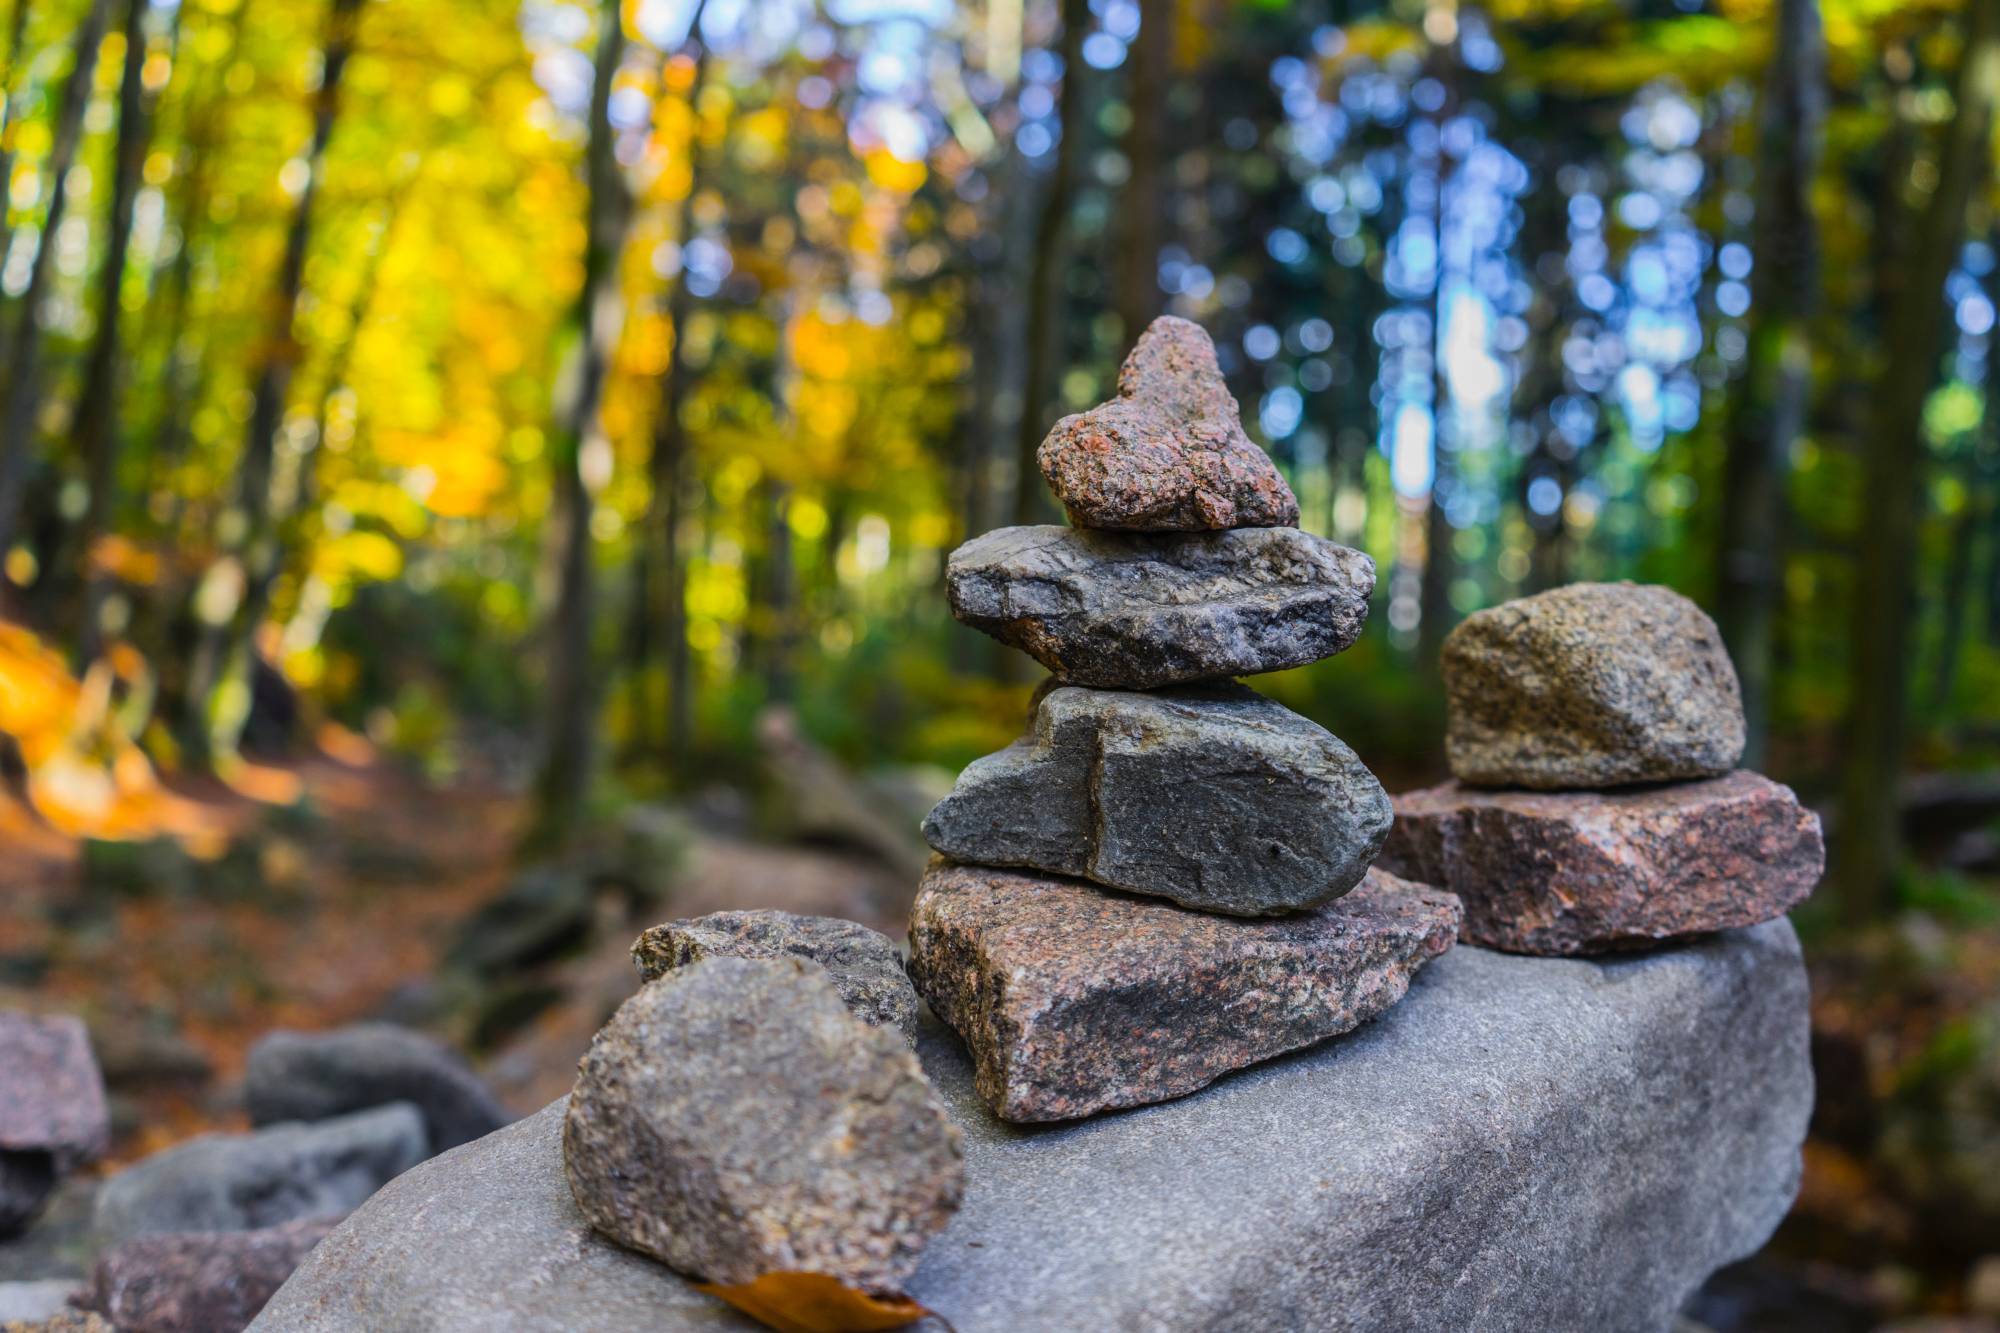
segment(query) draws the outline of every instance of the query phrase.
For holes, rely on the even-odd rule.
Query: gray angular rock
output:
[[[628,1000],[598,1034],[580,1066],[562,1135],[566,1172],[578,1206],[598,1230],[679,1270],[727,1286],[773,1271],[814,1271],[870,1291],[893,1291],[914,1268],[924,1246],[957,1209],[963,1187],[962,1139],[900,1034],[855,1019],[825,969],[801,959],[713,958],[671,971]]]
[[[140,1235],[167,1232],[251,1230],[350,1211],[383,1184],[430,1155],[422,1117],[414,1106],[398,1103],[315,1123],[286,1123],[240,1135],[206,1134],[155,1154],[108,1178],[97,1197],[95,1226],[107,1246]]]
[[[1037,451],[1042,474],[1076,527],[1153,531],[1222,529],[1252,526],[1295,526],[1299,516],[1297,500],[1269,457],[1246,436],[1208,334],[1192,321],[1164,315],[1149,324],[1120,369],[1117,396],[1093,409],[1060,419]]]
[[[35,1323],[50,1319],[70,1308],[70,1297],[82,1291],[80,1284],[68,1278],[0,1282],[0,1326],[18,1323]]]
[[[1461,910],[1452,895],[1373,871],[1359,888],[1324,908],[1251,924],[1098,890],[1075,880],[939,862],[924,878],[912,910],[910,974],[935,1014],[958,1031],[974,1057],[976,1089],[997,1116],[1016,1123],[1061,1120],[1183,1096],[1248,1065],[1346,1033],[1397,1003],[1420,968],[1453,945]]]
[[[368,1023],[325,1032],[275,1031],[253,1045],[246,1064],[244,1098],[253,1124],[261,1126],[289,1121],[315,1121],[399,1101],[414,1105],[423,1115],[432,1153],[444,1150],[490,1133],[513,1118],[456,1052],[428,1036],[391,1023]]]
[[[834,917],[801,915],[777,910],[719,912],[649,928],[633,944],[633,957],[643,982],[653,981],[670,971],[710,957],[798,958],[825,968],[852,1014],[872,1026],[896,1028],[914,1045],[917,1027],[918,1000],[895,944],[885,935],[854,922]]]
[[[1353,1330],[1579,1329],[1657,1333],[1710,1271],[1759,1249],[1791,1204],[1812,1096],[1804,970],[1790,925],[1778,922],[1673,949],[1601,960],[1524,959],[1460,946],[1423,970],[1403,1003],[1338,1043],[1257,1066],[1189,1098],[1057,1127],[1016,1130],[986,1116],[957,1038],[928,1025],[920,1054],[965,1129],[970,1194],[951,1226],[930,1246],[908,1290],[964,1333],[1052,1329]],[[257,1333],[343,1333],[371,1327],[414,1333],[668,1333],[756,1328],[664,1268],[589,1232],[562,1179],[561,1104],[418,1168],[384,1189],[314,1251],[253,1326]]]
[[[99,1259],[83,1304],[106,1317],[122,1333],[238,1333],[247,1326],[316,1244],[338,1224],[339,1218],[304,1219],[254,1231],[165,1233],[137,1237],[111,1249]]]
[[[963,544],[948,559],[947,587],[952,613],[962,622],[1028,653],[1067,684],[1138,689],[1292,668],[1336,654],[1353,644],[1365,622],[1376,572],[1367,555],[1292,528],[1246,528],[1212,533],[1156,534],[1087,531],[1055,526],[1000,528]]]
[[[72,1016],[40,1017],[13,1011],[0,1012],[0,1238],[22,1228],[37,1212],[63,1176],[103,1152],[109,1140],[109,1121],[102,1078],[83,1022]]]
[[[1452,630],[1442,646],[1441,673],[1447,693],[1447,758],[1454,776],[1473,784],[1556,790],[1719,776],[1734,768],[1745,746],[1744,715],[1735,671],[1714,623],[1694,603],[1665,587],[1627,583],[1569,585],[1472,614]]]
[[[933,848],[956,861],[1044,870],[1172,900],[1186,907],[1250,917],[1323,906],[1359,883],[1390,830],[1391,812],[1388,794],[1350,748],[1317,724],[1242,686],[1141,693],[1061,687],[1039,696],[1025,738],[966,767],[953,791],[924,820],[923,833]]]

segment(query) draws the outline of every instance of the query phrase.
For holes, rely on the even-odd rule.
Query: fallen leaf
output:
[[[783,1271],[763,1273],[750,1283],[730,1286],[698,1283],[698,1289],[724,1301],[780,1333],[864,1333],[903,1328],[932,1314],[926,1307],[904,1296],[876,1297],[854,1289],[829,1276],[812,1272]]]

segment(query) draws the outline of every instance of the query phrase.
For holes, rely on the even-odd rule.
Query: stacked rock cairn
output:
[[[1455,893],[1464,903],[1463,940],[1490,948],[1531,955],[1587,955],[1647,947],[1776,918],[1811,893],[1825,859],[1819,821],[1784,785],[1738,767],[1746,732],[1737,679],[1715,624],[1693,603],[1666,588],[1621,583],[1571,585],[1472,614],[1446,638],[1440,667],[1447,695],[1447,756],[1455,781],[1396,798],[1395,823],[1379,864]]]
[[[1298,530],[1298,503],[1269,458],[1245,435],[1207,334],[1185,319],[1160,318],[1147,329],[1123,366],[1113,400],[1058,422],[1039,449],[1039,466],[1073,525],[1002,528],[965,543],[948,560],[947,591],[956,618],[1028,653],[1050,671],[1019,742],[971,764],[922,827],[936,853],[911,912],[909,973],[919,992],[970,1048],[979,1096],[1006,1121],[1059,1120],[1181,1096],[1239,1068],[1352,1029],[1398,1001],[1416,970],[1456,939],[1461,907],[1450,895],[1370,868],[1391,826],[1391,801],[1373,774],[1338,737],[1232,679],[1306,665],[1349,648],[1363,629],[1375,572],[1366,555]]]

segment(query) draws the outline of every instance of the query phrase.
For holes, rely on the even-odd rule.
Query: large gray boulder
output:
[[[1012,1130],[989,1117],[972,1092],[970,1067],[955,1038],[929,1028],[921,1048],[928,1069],[966,1129],[968,1198],[954,1222],[930,1247],[908,1290],[965,1333],[1023,1330],[1582,1329],[1660,1333],[1689,1292],[1718,1266],[1758,1249],[1790,1205],[1812,1098],[1804,972],[1793,930],[1781,921],[1678,948],[1602,961],[1516,958],[1461,946],[1424,969],[1401,1004],[1346,1039],[1248,1070],[1179,1101],[1042,1130]],[[755,1328],[656,1264],[590,1234],[562,1179],[560,1102],[525,1121],[415,1169],[369,1202],[315,1251],[252,1327],[262,1333],[359,1330],[638,1333]]]
[[[947,590],[952,612],[959,621],[1023,650],[1066,683],[1116,689],[1141,689],[1304,666],[1349,648],[1363,629],[1375,578],[1373,562],[1362,553],[1290,527],[1245,528],[1209,533],[1135,533],[1091,531],[1044,525],[996,529],[961,545],[948,559]]]
[[[421,1114],[407,1102],[394,1104],[316,1123],[285,1123],[246,1134],[205,1134],[142,1160],[108,1179],[96,1198],[95,1229],[106,1246],[147,1233],[251,1230],[348,1212],[390,1179],[428,1157],[428,1140]]]
[[[255,1043],[246,1062],[244,1097],[253,1125],[321,1120],[402,1100],[422,1112],[433,1153],[485,1136],[514,1118],[456,1052],[427,1035],[391,1023],[365,1023],[325,1032],[274,1031]]]
[[[931,811],[922,828],[932,847],[956,861],[1044,870],[1170,900],[1200,910],[1247,916],[1279,914],[1324,905],[1355,886],[1373,861],[1390,829],[1391,803],[1380,783],[1350,748],[1318,724],[1240,685],[1143,693],[1063,687],[1042,694],[1023,740],[967,766],[953,792]]]

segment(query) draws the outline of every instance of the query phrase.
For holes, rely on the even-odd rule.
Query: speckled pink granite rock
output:
[[[1464,902],[1463,941],[1526,955],[1576,955],[1635,948],[1779,917],[1813,890],[1824,868],[1820,821],[1783,785],[1741,769],[1719,778],[1606,793],[1478,790],[1453,782],[1395,797],[1395,822],[1377,865],[1451,890]]]
[[[1246,436],[1240,421],[1240,411],[1219,370],[1212,341],[1198,324],[1165,315],[1147,327],[1120,370],[1117,396],[1093,409],[1060,419],[1038,450],[1038,462],[1049,485],[1077,527],[1155,531],[1196,531],[1258,526],[1296,526],[1299,516],[1297,500],[1269,457]]]
[[[1452,946],[1460,908],[1449,894],[1373,871],[1349,894],[1318,910],[1258,921],[1220,917],[1102,890],[1076,880],[947,862],[939,858],[925,876],[912,910],[911,977],[938,1016],[959,1032],[974,1058],[976,1091],[998,1116],[1015,1122],[1061,1120],[1183,1096],[1234,1070],[1350,1030],[1397,1003],[1420,966]]]

